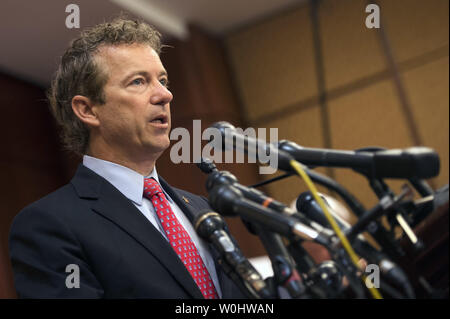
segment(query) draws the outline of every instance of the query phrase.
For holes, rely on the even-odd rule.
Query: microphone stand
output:
[[[421,251],[424,247],[423,246],[423,242],[416,237],[413,231],[410,227],[408,222],[404,218],[408,218],[406,213],[401,205],[397,205],[403,198],[407,196],[412,197],[412,190],[406,186],[403,191],[401,195],[396,198],[392,190],[380,179],[371,179],[370,184],[380,201],[386,200],[389,201],[389,200],[393,201],[390,211],[394,213],[386,215],[391,226],[391,230],[390,234],[393,239],[394,237],[394,227],[398,224],[402,228],[404,233],[410,241],[417,252]],[[399,257],[403,257],[405,254],[404,250],[395,242],[395,246],[397,247],[397,252],[399,253]]]
[[[415,178],[408,179],[408,180],[422,197],[424,197],[429,196],[434,194],[434,191],[426,181],[424,180],[419,179]]]
[[[258,225],[253,225],[255,230],[267,252],[272,264],[272,268],[274,273],[274,277],[277,285],[284,287],[292,298],[296,299],[317,298],[323,298],[325,297],[324,293],[315,289],[309,289],[310,295],[307,291],[307,287],[302,283],[300,275],[292,262],[292,257],[289,253],[284,244],[281,236],[275,233],[266,230],[262,227]]]
[[[341,270],[348,281],[349,285],[352,289],[357,299],[365,299],[366,297],[365,292],[365,288],[363,288],[361,280],[358,275],[358,270],[355,266],[351,261],[346,251],[342,247],[341,249],[329,250],[333,260],[339,265]]]
[[[422,241],[417,238],[403,217],[406,216],[404,209],[401,205],[398,205],[403,198],[407,196],[412,197],[412,191],[409,187],[405,187],[403,191],[399,196],[395,197],[393,192],[383,180],[374,178],[370,180],[370,185],[381,202],[386,201],[391,201],[391,206],[389,210],[393,212],[393,214],[387,214],[388,220],[391,226],[391,230],[389,233],[389,239],[392,239],[393,244],[392,246],[397,254],[397,260],[407,254],[394,238],[394,218],[403,230],[417,252],[423,249],[424,246]],[[407,279],[402,287],[409,298],[415,298],[414,291],[410,282]]]
[[[288,243],[287,248],[294,260],[300,273],[310,273],[317,265],[316,263],[310,255],[302,245],[303,240],[299,239],[289,240],[289,245]]]
[[[218,263],[221,267],[223,270],[238,287],[240,291],[244,293],[249,299],[262,299],[262,296],[261,296],[251,287],[243,282],[239,276],[231,266],[226,262],[225,262],[223,257],[219,257],[218,259]]]
[[[306,284],[315,294],[319,298],[339,298],[341,294],[340,288],[336,290],[336,287],[330,287],[330,285],[324,282],[329,280],[329,278],[323,278],[318,272],[320,267],[312,258],[302,245],[303,240],[299,239],[291,239],[287,247],[291,255],[295,261],[298,269],[301,273],[307,274],[306,279],[305,276],[303,278]]]
[[[411,222],[410,223],[411,227],[415,227],[419,224],[440,207],[448,202],[449,194],[449,183],[437,190],[431,195],[421,198],[413,202],[406,203],[404,209],[412,212],[410,215]]]

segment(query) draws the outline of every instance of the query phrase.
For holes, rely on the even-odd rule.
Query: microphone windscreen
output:
[[[426,179],[434,177],[438,175],[440,170],[440,161],[439,156],[433,149],[425,147],[412,147],[404,150],[387,150],[374,153],[374,168],[376,177],[383,178],[409,178]]]
[[[201,157],[200,162],[196,163],[197,166],[203,173],[208,174],[209,174],[214,171],[218,171],[217,170],[216,166],[213,161],[208,158],[202,158]]]

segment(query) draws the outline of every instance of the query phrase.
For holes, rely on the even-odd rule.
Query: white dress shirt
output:
[[[168,242],[168,239],[163,229],[157,216],[151,201],[143,196],[144,182],[144,178],[153,178],[159,183],[158,175],[155,166],[149,176],[144,176],[136,172],[131,169],[115,163],[84,155],[83,158],[83,165],[90,169],[107,180],[135,205],[141,213],[145,216]],[[199,237],[188,219],[178,206],[163,189],[163,191],[170,204],[171,208],[178,220],[188,233],[195,245],[204,263],[210,274],[219,297],[222,296],[213,259],[207,247],[207,244]]]

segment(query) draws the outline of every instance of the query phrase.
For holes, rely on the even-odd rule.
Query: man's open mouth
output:
[[[154,119],[150,121],[151,123],[164,124],[168,123],[168,119],[167,116],[163,115],[161,115],[154,118]]]
[[[157,128],[166,129],[169,127],[169,119],[167,115],[163,114],[161,114],[152,119],[150,122],[151,125]]]

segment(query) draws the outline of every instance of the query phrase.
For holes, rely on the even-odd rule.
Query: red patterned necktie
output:
[[[144,196],[148,198],[152,203],[156,213],[166,234],[170,244],[185,266],[201,291],[205,299],[216,299],[218,296],[210,275],[204,263],[188,233],[180,223],[173,212],[166,197],[157,181],[152,178],[144,178]]]

